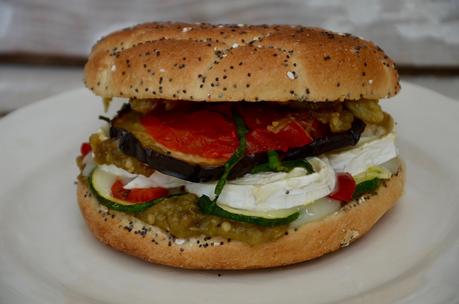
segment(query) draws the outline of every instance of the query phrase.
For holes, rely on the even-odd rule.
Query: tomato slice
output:
[[[85,156],[92,151],[92,149],[89,143],[85,142],[81,144],[80,148],[80,152],[83,157]]]
[[[246,153],[251,154],[272,150],[284,151],[285,152],[290,148],[303,146],[312,142],[311,136],[295,121],[291,121],[284,126],[277,132],[270,131],[267,126],[250,131],[247,136],[248,148]]]
[[[147,131],[155,140],[169,149],[192,155],[198,155],[206,158],[219,159],[229,159],[239,145],[238,140],[233,122],[229,120],[222,114],[214,111],[204,110],[200,110],[192,112],[156,113],[146,115],[141,118],[141,123]]]
[[[111,188],[112,196],[118,199],[134,203],[141,203],[145,202],[168,195],[170,193],[167,189],[159,187],[146,188],[132,189],[124,189],[124,185],[120,179],[117,179]]]
[[[231,114],[231,106],[227,104],[218,104],[216,105],[202,105],[199,109],[192,111],[156,111],[141,117],[140,121],[144,128],[156,141],[170,150],[211,159],[227,161],[237,148],[239,143],[237,137],[234,123]],[[271,150],[286,151],[292,148],[300,147],[311,143],[316,136],[323,134],[320,123],[312,118],[306,111],[295,112],[264,104],[260,105],[244,104],[239,104],[238,109],[249,131],[247,135],[247,154],[251,155],[257,153]]]
[[[352,200],[353,195],[356,188],[356,183],[354,179],[351,174],[347,173],[337,173],[337,181],[335,189],[329,196],[330,198],[341,201],[342,202],[348,202],[348,201]]]
[[[277,111],[272,108],[266,106],[264,107],[257,105],[248,105],[242,106],[241,104],[238,108],[244,121],[246,125],[249,130],[254,130],[262,128],[266,128],[267,126],[272,124],[273,121],[277,121],[282,119],[286,117],[285,111]]]
[[[298,113],[294,114],[295,119],[306,131],[313,138],[320,138],[325,136],[330,133],[329,132],[329,126],[319,122],[318,120],[303,112],[304,113]]]

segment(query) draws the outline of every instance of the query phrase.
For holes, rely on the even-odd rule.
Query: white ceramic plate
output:
[[[15,112],[0,121],[0,303],[282,303],[454,303],[459,302],[459,140],[459,103],[428,90],[404,82],[402,94],[382,104],[398,121],[399,147],[407,166],[407,179],[406,192],[399,205],[386,215],[370,234],[346,249],[311,262],[273,270],[233,272],[188,271],[152,265],[116,252],[102,245],[92,237],[80,216],[76,201],[74,183],[77,171],[74,159],[79,150],[79,145],[101,124],[96,117],[102,112],[99,100],[84,89],[69,92],[43,101]]]

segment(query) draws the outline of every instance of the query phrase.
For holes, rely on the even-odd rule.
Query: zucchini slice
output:
[[[90,189],[98,201],[103,205],[110,209],[123,212],[130,213],[138,213],[143,211],[161,202],[165,199],[170,197],[182,195],[181,193],[167,196],[159,198],[149,201],[142,203],[133,203],[116,198],[111,195],[111,187],[116,180],[117,177],[114,175],[104,171],[97,166],[90,175],[89,178],[89,185]]]
[[[366,181],[372,180],[377,178],[378,179],[390,179],[392,175],[392,173],[386,168],[382,166],[371,166],[373,167],[369,167],[366,171],[354,176],[354,178],[357,184],[362,183]]]
[[[270,227],[288,224],[295,220],[299,217],[299,212],[297,211],[287,216],[278,218],[269,218],[257,216],[253,216],[242,214],[233,213],[226,210],[219,206],[207,196],[204,195],[198,198],[198,205],[201,211],[205,214],[214,215],[220,217],[229,219],[234,221],[250,223],[253,224],[266,227]]]

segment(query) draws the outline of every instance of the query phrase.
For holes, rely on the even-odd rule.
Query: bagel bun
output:
[[[143,222],[129,214],[108,209],[99,203],[91,193],[86,180],[80,179],[78,183],[77,197],[82,214],[95,237],[102,242],[118,250],[149,262],[183,268],[194,269],[255,269],[275,267],[297,263],[316,258],[347,246],[352,242],[366,234],[385,213],[394,206],[396,202],[402,194],[404,182],[404,174],[402,166],[398,172],[380,186],[374,194],[364,196],[345,205],[338,211],[319,220],[305,224],[295,229],[291,228],[286,235],[274,241],[252,246],[245,243],[218,238],[202,237],[184,240],[175,238],[161,229]]]
[[[382,50],[372,42],[347,34],[336,33],[317,28],[285,25],[221,25],[177,23],[146,23],[112,33],[99,41],[92,49],[84,71],[85,84],[97,95],[107,98],[117,97],[126,98],[204,101],[210,102],[223,101],[270,101],[277,102],[300,101],[319,102],[386,98],[397,94],[400,88],[398,75],[393,62]]]

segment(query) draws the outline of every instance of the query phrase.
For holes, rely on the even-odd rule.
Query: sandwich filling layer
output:
[[[133,214],[145,222],[159,227],[179,238],[188,238],[202,235],[242,241],[252,245],[277,239],[292,229],[310,221],[317,220],[337,211],[343,204],[375,191],[384,179],[388,179],[398,172],[400,166],[390,116],[382,112],[376,102],[367,102],[366,106],[353,105],[342,107],[336,112],[336,105],[329,105],[327,110],[321,109],[269,111],[262,111],[254,107],[244,108],[246,115],[240,114],[246,128],[244,133],[230,122],[231,112],[224,104],[212,112],[207,109],[188,111],[181,110],[178,115],[162,110],[156,113],[154,109],[139,111],[139,101],[131,109],[111,121],[110,127],[122,128],[134,136],[139,143],[161,154],[212,170],[221,166],[223,172],[220,179],[203,181],[189,180],[178,178],[176,173],[162,172],[135,156],[126,154],[121,148],[120,140],[105,128],[90,136],[91,152],[79,158],[82,177],[90,182],[92,189],[101,203],[109,201],[109,206],[123,206],[124,210],[136,210]],[[354,145],[332,147],[323,153],[318,149],[316,155],[305,156],[297,151],[315,142],[325,142],[336,133],[345,132],[353,126],[337,130],[332,127],[333,113],[342,113],[349,113],[351,125],[355,119],[362,119],[367,125]],[[248,169],[238,169],[237,163],[248,159],[259,162]],[[238,175],[230,176],[233,168],[242,172]],[[242,152],[241,156],[234,162],[234,155]],[[227,164],[233,162],[232,167]]]

